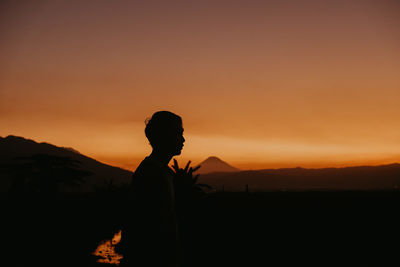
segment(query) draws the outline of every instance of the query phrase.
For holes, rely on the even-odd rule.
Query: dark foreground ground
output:
[[[191,206],[191,211],[182,222],[182,238],[186,266],[228,266],[233,264],[247,266],[400,266],[400,221],[399,217],[400,192],[270,192],[268,193],[219,193],[211,194]],[[82,196],[2,196],[2,241],[3,245],[1,266],[111,266],[97,263],[91,255],[101,240],[112,237],[120,227],[123,213],[129,211],[129,207],[123,194],[98,194]]]

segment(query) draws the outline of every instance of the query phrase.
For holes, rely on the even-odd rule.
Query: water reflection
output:
[[[100,257],[97,261],[97,262],[102,263],[106,263],[119,265],[120,261],[123,257],[122,255],[115,252],[115,246],[120,242],[121,238],[122,230],[119,230],[113,237],[111,240],[106,240],[100,243],[100,244],[93,253],[93,255]]]

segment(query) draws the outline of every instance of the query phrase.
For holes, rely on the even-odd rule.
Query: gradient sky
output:
[[[400,1],[343,1],[249,1],[60,1],[0,1],[0,136],[16,135],[61,146],[72,147],[84,154],[110,164],[132,169],[151,151],[144,134],[144,120],[158,110],[169,110],[183,117],[186,142],[179,160],[197,163],[213,154],[240,168],[247,169],[305,166],[310,167],[378,164],[400,161]]]

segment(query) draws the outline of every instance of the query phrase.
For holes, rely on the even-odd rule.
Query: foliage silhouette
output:
[[[172,167],[174,171],[174,183],[175,197],[178,215],[179,217],[183,217],[186,214],[192,212],[196,212],[192,209],[195,209],[195,204],[203,198],[206,194],[205,188],[210,190],[213,188],[206,184],[197,183],[200,174],[194,175],[192,174],[196,171],[201,167],[200,165],[195,167],[189,167],[191,162],[190,159],[184,168],[180,168],[176,160],[174,158],[174,164]]]
[[[93,185],[93,189],[96,193],[103,194],[120,193],[125,194],[125,195],[129,193],[130,187],[130,186],[131,185],[127,184],[118,185],[114,183],[115,179],[113,178],[109,179],[111,180],[104,181],[104,183],[99,185]]]
[[[2,166],[9,173],[11,173],[12,181],[9,191],[12,192],[31,192],[54,193],[62,191],[66,187],[76,187],[85,181],[83,178],[92,174],[91,172],[80,169],[80,162],[71,158],[44,154],[35,154],[35,155],[24,157],[16,157],[10,162]]]

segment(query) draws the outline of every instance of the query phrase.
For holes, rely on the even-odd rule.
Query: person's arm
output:
[[[155,251],[162,254],[166,257],[175,257],[177,242],[177,229],[173,198],[169,182],[164,175],[165,175],[160,169],[154,168],[149,168],[140,173],[140,180],[137,184],[136,192],[141,196],[137,198],[136,204],[140,209],[140,229],[143,239],[145,239],[145,246],[151,247]]]
[[[148,164],[138,175],[136,186],[137,186],[136,190],[138,197],[136,205],[137,205],[144,216],[143,220],[150,225],[152,225],[157,232],[166,232],[171,231],[171,223],[175,223],[175,219],[173,198],[169,182],[164,176],[165,175],[160,169]]]

